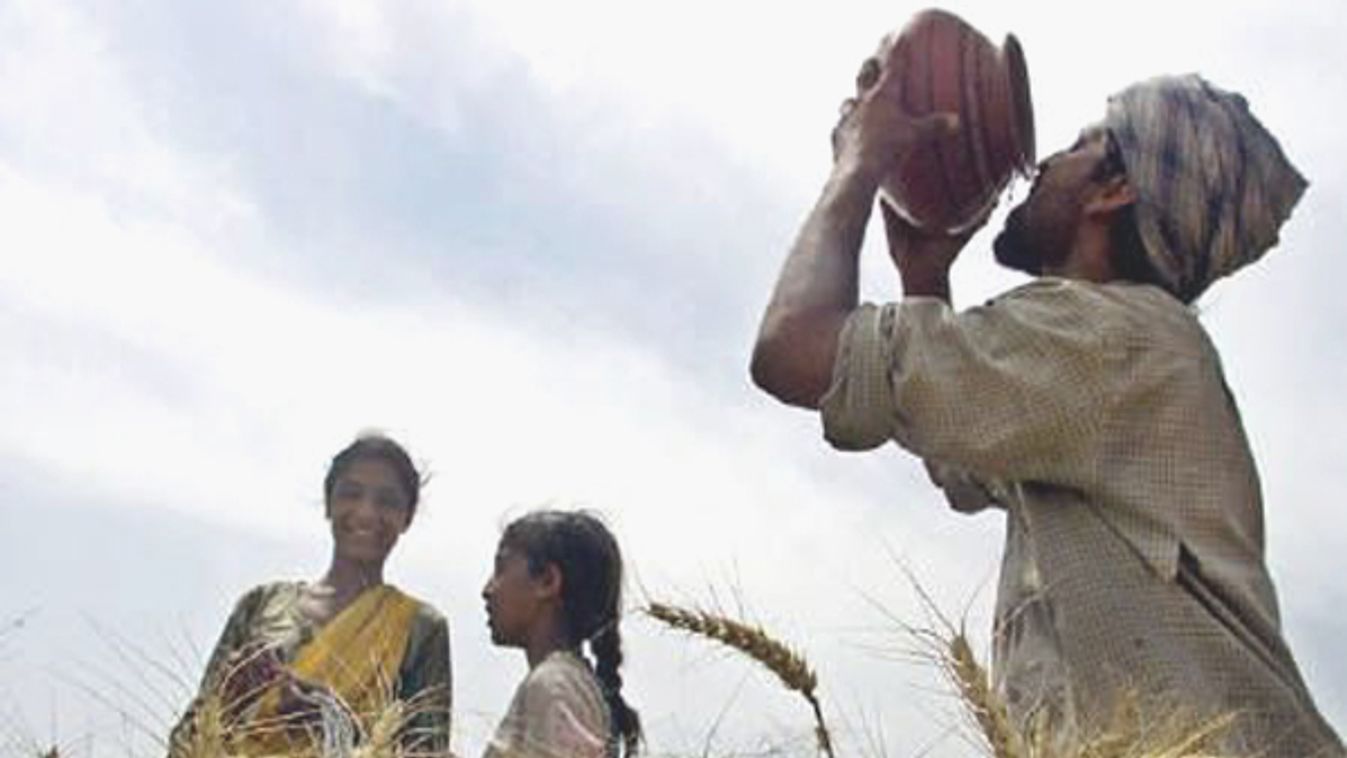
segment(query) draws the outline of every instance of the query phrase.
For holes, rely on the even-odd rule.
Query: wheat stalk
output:
[[[194,704],[191,716],[191,724],[186,733],[186,739],[184,743],[171,746],[170,754],[178,758],[226,758],[230,727],[227,720],[225,704],[217,693],[209,692]]]
[[[825,724],[817,692],[817,676],[803,656],[770,636],[759,626],[747,624],[725,616],[704,611],[687,609],[664,603],[652,602],[645,609],[646,614],[671,627],[714,640],[734,649],[757,661],[776,675],[787,689],[800,693],[811,706],[815,719],[815,734],[821,751],[833,758],[830,734]]]
[[[1011,724],[1005,704],[991,689],[985,669],[980,665],[962,629],[950,638],[944,666],[962,697],[965,706],[979,726],[994,758],[1021,758],[1025,753],[1022,739]]]
[[[1012,719],[1004,697],[991,687],[985,667],[977,660],[961,622],[956,625],[940,609],[909,569],[903,568],[929,617],[930,627],[914,626],[889,615],[917,645],[917,657],[933,662],[942,670],[975,724],[990,756],[999,758],[1215,758],[1208,747],[1230,731],[1238,714],[1232,712],[1203,719],[1179,704],[1156,701],[1143,705],[1141,691],[1125,689],[1117,693],[1113,708],[1104,723],[1090,724],[1080,732],[1053,719],[1049,710],[1039,709],[1022,719]]]
[[[325,707],[320,709],[323,717],[314,736],[318,738],[316,744],[297,747],[285,757],[308,756],[315,758],[405,758],[419,754],[416,748],[407,749],[404,745],[405,731],[417,716],[435,707],[434,691],[426,690],[406,700],[396,699],[385,689],[385,695],[369,714],[357,714],[346,708]],[[176,758],[259,758],[254,756],[236,756],[230,748],[237,740],[260,727],[257,723],[229,718],[229,709],[217,692],[209,690],[192,707],[190,728],[185,733],[186,738],[169,752]],[[366,735],[357,746],[354,742],[356,734]]]
[[[1236,714],[1230,713],[1200,720],[1181,707],[1143,709],[1138,691],[1126,691],[1118,697],[1110,721],[1104,728],[1063,741],[1042,713],[1029,718],[1023,732],[1010,720],[1004,700],[990,687],[985,669],[977,659],[963,631],[958,629],[947,640],[941,663],[958,691],[965,707],[975,720],[993,758],[1198,758],[1215,755],[1207,751],[1207,745],[1229,730],[1234,723]],[[1161,718],[1148,721],[1142,713],[1164,713]]]
[[[400,755],[399,742],[402,727],[409,719],[403,702],[394,700],[382,708],[371,721],[368,731],[369,736],[366,742],[355,751],[358,758],[395,758]]]

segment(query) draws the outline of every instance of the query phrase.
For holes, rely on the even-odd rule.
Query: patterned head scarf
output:
[[[1119,147],[1129,180],[1137,196],[1136,221],[1150,260],[1169,290],[1186,303],[1194,300],[1214,281],[1254,261],[1277,242],[1280,227],[1307,187],[1307,182],[1289,162],[1274,137],[1251,115],[1243,96],[1216,88],[1195,74],[1179,77],[1161,77],[1137,84],[1110,98],[1105,123]]]

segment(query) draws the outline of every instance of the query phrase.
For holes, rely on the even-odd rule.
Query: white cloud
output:
[[[232,185],[232,155],[187,154],[167,140],[143,91],[123,65],[117,40],[108,38],[95,19],[71,4],[19,0],[0,9],[0,86],[7,95],[0,100],[0,133],[12,170],[38,173],[83,192],[97,185],[118,211],[133,215],[166,214],[194,228],[220,234],[241,223],[248,223],[254,211]]]

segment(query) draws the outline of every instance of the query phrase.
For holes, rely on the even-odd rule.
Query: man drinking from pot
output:
[[[994,640],[994,679],[1015,721],[1045,725],[1080,742],[1107,729],[1121,702],[1134,702],[1143,715],[1234,716],[1220,740],[1223,750],[1285,756],[1341,755],[1343,745],[1317,711],[1281,634],[1274,590],[1264,560],[1263,510],[1255,466],[1216,352],[1189,305],[1214,281],[1254,261],[1269,248],[1307,185],[1240,97],[1194,76],[1148,80],[1111,97],[1104,122],[1083,132],[1075,144],[1041,162],[1031,193],[1012,213],[993,244],[997,261],[1037,277],[985,305],[958,312],[951,308],[948,269],[969,237],[922,231],[881,202],[891,256],[901,277],[903,298],[887,305],[857,304],[858,254],[880,181],[908,155],[961,127],[949,116],[912,118],[898,104],[896,77],[870,61],[834,135],[835,164],[779,275],[753,352],[754,383],[786,403],[820,410],[827,441],[842,450],[872,449],[891,439],[923,459],[957,511],[1002,507],[1008,516]]]

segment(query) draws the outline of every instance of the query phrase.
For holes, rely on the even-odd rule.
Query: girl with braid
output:
[[[617,542],[601,521],[586,512],[536,511],[513,521],[503,532],[495,557],[494,570],[483,591],[493,644],[523,648],[530,668],[485,752],[486,758],[615,758],[634,755],[642,736],[638,715],[622,697],[620,621],[622,562]],[[587,643],[593,664],[582,655],[581,647]]]

